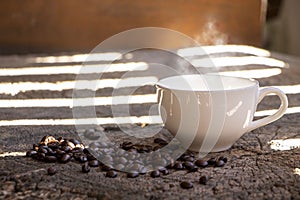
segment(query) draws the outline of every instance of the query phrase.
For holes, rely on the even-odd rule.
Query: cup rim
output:
[[[161,79],[156,82],[155,85],[157,88],[165,89],[174,91],[187,92],[201,92],[205,93],[205,92],[209,93],[214,92],[218,92],[233,91],[242,90],[254,87],[259,87],[259,82],[256,80],[252,78],[247,78],[232,76],[223,75],[213,74],[187,74],[185,75],[181,75],[171,76],[164,78]],[[244,87],[225,89],[218,89],[208,90],[198,89],[192,90],[177,88],[163,84],[161,82],[172,78],[181,77],[187,77],[190,76],[201,76],[218,77],[239,79],[242,80],[252,82],[253,84]]]

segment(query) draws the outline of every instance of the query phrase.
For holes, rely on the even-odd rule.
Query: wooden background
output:
[[[266,0],[213,0],[166,0],[162,1],[144,0],[135,1],[129,0],[106,0],[102,1],[98,0],[66,0],[62,1],[56,0],[9,0],[0,2],[0,54],[15,53],[45,53],[69,51],[89,51],[102,41],[111,36],[125,30],[140,27],[150,26],[170,28],[181,32],[197,40],[202,44],[215,44],[230,43],[247,44],[260,46],[262,39],[262,29],[264,22],[266,4]]]

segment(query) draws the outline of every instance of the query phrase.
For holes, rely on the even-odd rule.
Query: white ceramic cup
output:
[[[184,75],[180,76],[174,76],[162,79],[156,84],[158,95],[159,111],[165,126],[185,147],[191,150],[201,152],[216,152],[225,150],[229,148],[245,133],[257,128],[273,122],[283,116],[288,106],[287,96],[279,89],[271,87],[259,88],[259,83],[255,80],[242,78],[213,75]],[[253,121],[253,116],[256,111],[257,105],[265,96],[272,93],[276,95],[281,99],[281,105],[275,114]]]

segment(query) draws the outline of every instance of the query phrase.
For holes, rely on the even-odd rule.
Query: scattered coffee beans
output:
[[[31,157],[37,154],[38,153],[34,150],[30,150],[26,152],[26,156],[29,157]]]
[[[225,163],[227,163],[228,159],[226,157],[223,156],[219,157],[218,161],[219,160],[221,160]]]
[[[161,169],[160,172],[164,175],[168,175],[169,174],[169,170],[165,168],[163,169]]]
[[[204,160],[200,159],[196,161],[195,164],[199,167],[204,168],[208,166],[208,162]]]
[[[126,174],[128,178],[135,178],[148,172],[149,167],[143,163],[146,162],[151,165],[152,164],[158,169],[150,172],[150,176],[154,178],[160,177],[162,175],[167,175],[171,172],[168,169],[172,171],[177,170],[187,170],[189,173],[198,171],[198,168],[204,168],[209,166],[214,167],[223,167],[228,160],[226,157],[222,156],[215,158],[211,158],[207,160],[201,159],[197,159],[194,153],[188,151],[180,156],[176,150],[179,148],[175,145],[170,155],[162,155],[159,151],[162,147],[168,144],[168,142],[161,138],[155,138],[153,142],[155,143],[153,146],[148,144],[135,144],[126,141],[120,144],[120,148],[116,148],[112,143],[100,141],[101,142],[95,141],[89,144],[89,147],[93,149],[98,149],[107,155],[101,157],[101,162],[97,160],[79,140],[72,138],[71,139],[61,138],[63,137],[55,138],[46,134],[38,144],[33,144],[32,149],[26,152],[26,156],[44,162],[54,163],[58,161],[62,163],[67,163],[71,161],[82,163],[82,172],[86,173],[90,172],[91,167],[101,167],[101,170],[106,172],[105,176],[109,178],[115,178],[118,174],[116,170],[122,171],[123,170],[132,171]],[[99,134],[93,129],[83,132],[88,139],[95,140],[99,138]],[[185,189],[193,188],[193,183],[188,181],[180,182],[180,186]],[[157,154],[143,161],[139,160],[142,154],[156,152]],[[204,175],[199,178],[199,184],[206,184],[208,180],[208,177]],[[48,167],[48,174],[52,175],[56,173],[56,169],[53,167]],[[176,160],[170,157],[171,154],[176,157],[181,156]],[[111,131],[115,129],[106,129],[100,131]],[[171,163],[168,166],[164,167],[167,163]]]
[[[54,156],[45,156],[45,160],[48,162],[52,163],[57,161],[57,158]]]
[[[223,167],[225,164],[223,160],[218,160],[217,162],[216,160],[215,166],[218,167]]]
[[[82,172],[86,173],[90,172],[90,166],[86,164],[85,164],[83,165],[82,166]]]
[[[65,163],[69,162],[71,158],[72,157],[68,154],[65,154],[61,157],[60,162]]]
[[[187,162],[183,162],[185,163],[183,164],[185,168],[189,171],[197,171],[197,169],[194,164],[193,162],[185,161]]]
[[[137,172],[129,172],[131,173],[127,173],[127,177],[130,178],[135,178],[139,176],[139,173]]]
[[[117,177],[117,172],[112,170],[107,172],[106,173],[106,177],[113,178]]]
[[[56,174],[57,170],[53,167],[49,167],[47,171],[49,173],[47,174],[51,176],[55,174]]]
[[[100,164],[101,163],[97,160],[92,160],[88,162],[88,165],[91,167],[98,167]]]
[[[112,168],[106,165],[103,165],[102,167],[102,171],[108,171],[112,170]]]
[[[152,178],[160,177],[160,171],[158,170],[154,170],[156,171],[152,171],[150,175],[151,175]]]
[[[174,164],[173,168],[178,170],[182,170],[184,168],[181,162],[178,162]]]
[[[208,182],[208,177],[204,175],[205,176],[201,176],[199,180],[200,185],[201,184],[205,184],[204,185]]]
[[[207,161],[209,166],[210,164],[211,166],[215,165],[216,161],[216,159],[215,158],[211,158]]]
[[[182,182],[181,181],[180,186],[184,189],[189,189],[193,188],[193,186],[192,182],[186,181]]]

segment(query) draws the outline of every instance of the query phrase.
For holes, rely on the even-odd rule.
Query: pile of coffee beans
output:
[[[154,158],[149,158],[153,153],[157,152],[169,143],[161,138],[155,138],[152,144],[133,144],[132,142],[126,141],[120,144],[119,148],[108,142],[96,141],[88,144],[90,148],[97,152],[101,152],[96,156],[101,159],[101,161],[97,160],[83,144],[79,140],[60,137],[56,138],[50,135],[45,135],[38,144],[33,144],[33,148],[26,153],[26,156],[43,162],[54,163],[58,162],[63,163],[67,163],[71,161],[83,164],[82,165],[81,169],[83,173],[89,173],[91,168],[100,167],[102,171],[106,173],[104,177],[115,178],[119,175],[117,174],[125,171],[127,178],[135,178],[148,172],[150,163],[155,165],[155,169],[148,173],[150,177],[156,178],[170,174],[172,172],[180,170],[186,170],[187,173],[191,173],[196,172],[202,168],[211,167],[223,167],[227,162],[227,158],[222,156],[217,158],[203,159],[198,159],[195,153],[188,151],[181,155],[178,159],[174,160],[170,156],[161,154],[153,154]],[[184,181],[179,185],[184,189],[188,189],[193,188],[193,182]],[[204,175],[199,178],[199,183],[204,185],[208,182],[209,178]],[[57,171],[54,166],[48,168],[48,175],[53,175],[57,173]],[[148,153],[144,162],[140,162],[141,155],[145,155],[145,153]]]

